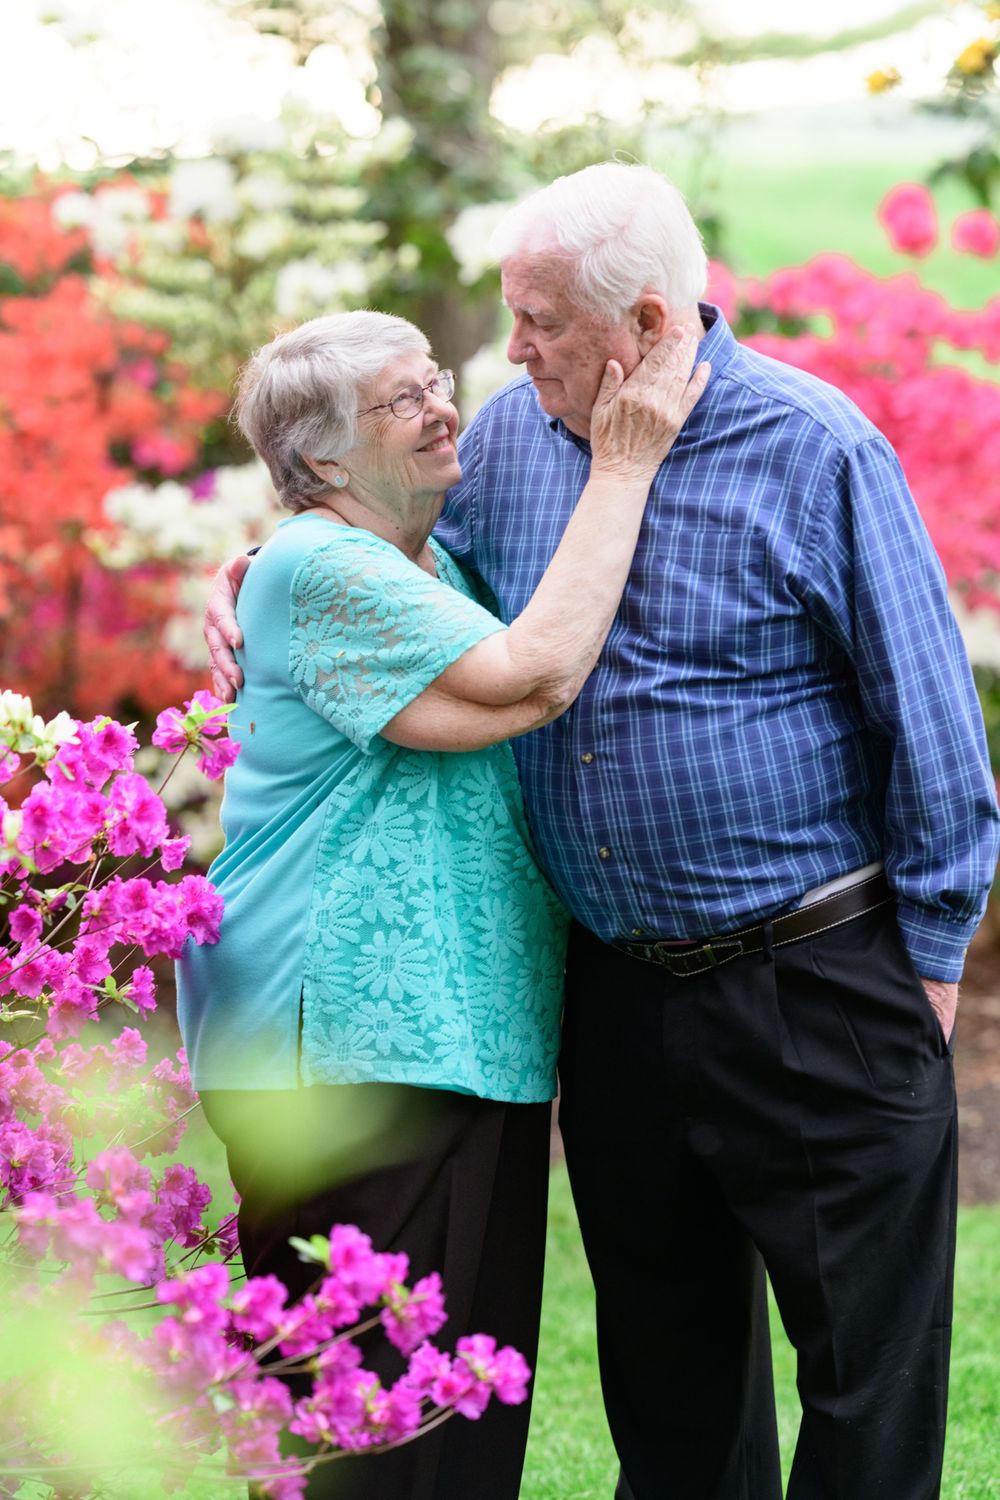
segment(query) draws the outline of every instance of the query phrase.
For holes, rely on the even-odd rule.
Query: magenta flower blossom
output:
[[[148,1189],[150,1182],[150,1171],[140,1164],[126,1147],[115,1147],[104,1151],[95,1156],[87,1168],[86,1179],[87,1185],[92,1188],[99,1202],[108,1202],[119,1208],[126,1207],[134,1194],[138,1191]]]
[[[284,1313],[288,1294],[284,1284],[271,1274],[250,1279],[234,1293],[232,1299],[233,1325],[238,1331],[249,1334],[255,1340],[263,1342],[273,1337]]]
[[[178,754],[192,747],[199,752],[198,768],[210,779],[219,779],[238,756],[240,746],[229,740],[216,740],[226,728],[226,717],[232,709],[205,690],[199,690],[184,706],[184,710],[169,708],[159,714],[152,742],[169,753]]]
[[[138,741],[130,728],[108,719],[96,719],[89,724],[75,723],[76,743],[68,743],[61,746],[58,756],[46,767],[46,775],[54,782],[68,778],[83,786],[98,789],[102,788],[111,776],[119,772],[131,772]]]
[[[394,1286],[388,1297],[388,1304],[381,1313],[381,1322],[390,1341],[404,1354],[410,1354],[441,1328],[447,1320],[441,1278],[437,1273],[433,1273],[416,1282],[411,1291],[404,1286]]]
[[[157,1202],[168,1214],[171,1237],[184,1246],[196,1245],[204,1236],[205,1230],[202,1220],[203,1211],[211,1203],[212,1195],[208,1186],[200,1182],[192,1169],[175,1162],[166,1168],[157,1193]]]
[[[24,948],[30,948],[38,939],[42,930],[42,916],[34,906],[23,903],[12,911],[8,923],[10,936]]]
[[[938,233],[936,210],[932,196],[921,184],[903,183],[892,188],[885,196],[879,206],[878,215],[893,248],[898,252],[918,257],[928,254],[937,243]]]
[[[977,209],[959,215],[952,224],[951,238],[953,247],[956,251],[986,259],[993,259],[1000,248],[1000,223],[988,209]]]
[[[200,771],[210,780],[219,780],[236,760],[240,752],[240,745],[229,738],[204,746],[197,763]]]
[[[111,820],[108,830],[109,847],[114,854],[124,856],[139,853],[148,857],[169,835],[165,810],[161,801],[150,788],[143,777],[133,773],[123,773],[115,778],[108,799]]]

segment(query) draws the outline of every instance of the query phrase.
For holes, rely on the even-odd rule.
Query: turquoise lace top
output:
[[[226,847],[208,872],[227,904],[219,944],[188,945],[178,966],[179,1018],[197,1088],[286,1088],[304,1084],[379,1080],[451,1089],[509,1102],[539,1102],[553,1097],[567,917],[534,861],[509,745],[460,754],[397,748],[379,730],[469,647],[504,626],[477,601],[458,564],[433,540],[438,577],[433,579],[383,539],[306,514],[286,518],[249,569],[239,600],[245,681],[230,725],[243,750],[227,777],[222,813]]]

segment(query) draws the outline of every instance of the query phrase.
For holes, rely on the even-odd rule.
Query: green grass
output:
[[[955,215],[979,206],[966,185],[949,179],[933,188],[939,218],[940,244],[928,257],[916,261],[893,252],[875,215],[884,193],[901,181],[923,181],[950,151],[927,133],[917,135],[910,150],[898,139],[890,146],[873,133],[870,152],[860,156],[856,142],[849,153],[838,157],[836,139],[824,155],[822,143],[809,133],[797,144],[794,125],[790,127],[791,141],[776,144],[773,135],[754,145],[752,135],[723,136],[699,159],[666,142],[655,163],[686,192],[696,214],[717,210],[721,221],[720,255],[740,274],[765,275],[782,266],[798,265],[827,250],[847,254],[880,276],[914,271],[923,283],[961,306],[980,306],[998,292],[998,264],[955,253],[950,246],[950,227]]]
[[[542,1338],[527,1463],[520,1500],[612,1500],[617,1466],[605,1424],[599,1391],[593,1330],[591,1289],[564,1168],[553,1170]],[[942,1500],[993,1500],[1000,1495],[1000,1354],[997,1332],[1000,1327],[1000,1205],[996,1206],[960,1209],[949,1433]],[[780,1431],[786,1477],[798,1424],[798,1404],[794,1386],[794,1357],[773,1307],[774,1355]]]

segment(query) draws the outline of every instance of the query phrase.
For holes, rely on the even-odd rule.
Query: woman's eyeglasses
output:
[[[390,401],[372,406],[356,413],[357,417],[388,408],[395,417],[402,419],[408,419],[419,413],[423,408],[426,392],[432,393],[436,398],[447,401],[454,395],[455,381],[454,373],[448,369],[439,371],[424,387],[401,392]]]

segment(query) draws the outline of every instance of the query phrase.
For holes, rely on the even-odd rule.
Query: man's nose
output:
[[[535,354],[534,347],[529,339],[525,335],[518,320],[515,320],[507,346],[507,357],[510,363],[517,364],[524,363]]]

